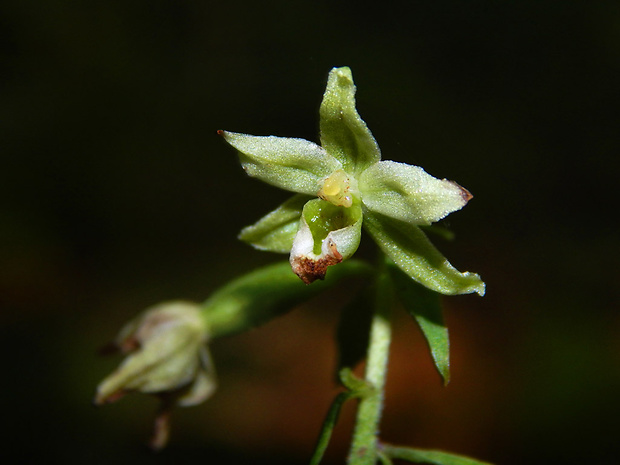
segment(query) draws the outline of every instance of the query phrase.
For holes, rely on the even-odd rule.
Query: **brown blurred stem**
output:
[[[170,420],[172,409],[174,402],[166,396],[163,396],[161,402],[160,408],[159,408],[155,418],[152,435],[148,446],[154,451],[159,451],[165,447],[169,439],[170,429]]]

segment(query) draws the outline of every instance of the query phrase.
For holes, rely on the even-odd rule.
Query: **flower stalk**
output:
[[[374,305],[374,313],[372,318],[364,379],[371,388],[361,399],[359,403],[351,448],[348,458],[348,465],[372,465],[376,462],[378,451],[378,441],[379,425],[382,414],[390,344],[392,335],[391,320],[393,293],[391,281],[384,264],[382,265],[376,279],[376,285]]]

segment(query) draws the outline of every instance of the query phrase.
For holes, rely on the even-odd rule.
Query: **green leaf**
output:
[[[469,272],[462,273],[455,269],[447,260],[431,243],[419,227],[369,211],[364,211],[364,226],[385,254],[395,262],[406,274],[419,283],[432,290],[447,295],[464,294],[476,292],[482,296],[485,291],[485,285],[477,274]]]
[[[360,118],[355,106],[355,87],[350,69],[346,67],[332,69],[329,74],[327,86],[320,109],[320,124],[321,144],[326,151],[340,161],[345,171],[354,174],[358,174],[369,166],[380,160],[380,150],[365,122]]]
[[[290,310],[295,306],[317,295],[346,278],[364,276],[370,274],[370,267],[365,263],[354,260],[350,260],[331,270],[326,280],[307,287],[292,271],[289,262],[282,262],[256,270],[234,280],[218,290],[206,301],[202,304],[202,314],[211,338],[224,336],[241,332],[262,324]]]
[[[417,449],[405,447],[397,447],[385,444],[383,446],[383,452],[392,459],[400,459],[415,463],[420,463],[436,465],[491,465],[490,463],[447,452],[433,450]]]
[[[393,465],[393,463],[390,457],[389,457],[381,450],[379,450],[377,455],[381,465]]]
[[[435,366],[442,377],[445,385],[449,383],[450,378],[449,361],[449,339],[448,330],[444,323],[440,299],[440,294],[430,290],[415,282],[400,269],[392,263],[389,267],[389,272],[392,277],[397,295],[408,313],[415,319],[428,343]]]
[[[291,249],[294,239],[299,227],[299,222],[302,212],[304,204],[313,198],[302,194],[296,194],[273,211],[269,213],[254,224],[243,229],[239,235],[239,239],[250,244],[256,248],[262,250],[280,253],[289,253]]]
[[[365,170],[359,180],[359,186],[365,206],[373,211],[399,220],[418,225],[428,225],[441,219],[453,212],[462,208],[472,196],[469,192],[454,182],[444,179],[438,179],[428,174],[420,167],[389,161],[382,161]]]
[[[320,188],[319,182],[336,170],[341,168],[341,164],[321,147],[311,142],[302,139],[271,136],[254,136],[224,131],[219,131],[228,143],[238,150],[241,163],[247,174],[275,186],[291,191],[315,196]]]
[[[319,465],[326,450],[339,417],[341,409],[345,402],[353,397],[350,392],[340,392],[335,398],[328,412],[321,429],[313,455],[310,461],[310,465]]]

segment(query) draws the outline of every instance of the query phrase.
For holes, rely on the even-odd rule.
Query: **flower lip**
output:
[[[324,280],[328,267],[342,262],[343,258],[337,248],[336,244],[332,238],[328,237],[323,242],[323,252],[319,258],[313,258],[306,255],[295,255],[291,254],[290,262],[293,270],[305,284],[309,284],[318,279]]]
[[[349,208],[334,205],[326,200],[317,199],[307,202],[301,216],[299,229],[293,242],[290,255],[290,261],[293,271],[307,284],[319,279],[324,279],[328,267],[339,263],[352,256],[358,246],[360,241],[362,218],[362,213],[360,205],[354,204]]]

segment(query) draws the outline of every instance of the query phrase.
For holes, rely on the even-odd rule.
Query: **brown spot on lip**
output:
[[[342,261],[342,256],[338,250],[337,249],[335,242],[330,238],[329,240],[328,238],[328,246],[332,255],[335,260],[337,260],[334,264]]]
[[[313,259],[306,256],[296,257],[292,263],[292,269],[300,278],[305,284],[309,284],[318,279],[322,280],[325,278],[326,272],[328,267],[339,263],[343,260],[342,256],[338,251],[336,245],[330,238],[328,245],[331,253],[319,259]]]

